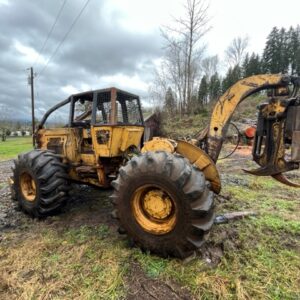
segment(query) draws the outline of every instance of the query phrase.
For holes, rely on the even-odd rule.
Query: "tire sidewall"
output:
[[[170,245],[174,245],[174,243],[180,243],[188,233],[190,228],[190,222],[192,214],[191,208],[188,204],[188,200],[186,196],[182,191],[180,187],[169,178],[160,174],[139,174],[133,176],[130,179],[130,183],[125,186],[122,186],[117,210],[120,214],[124,214],[126,217],[126,223],[122,224],[129,234],[129,235],[133,237],[134,241],[140,243],[153,250],[162,247],[166,249]],[[156,235],[144,230],[135,219],[132,208],[132,200],[135,191],[140,187],[148,184],[162,189],[167,192],[174,202],[176,209],[176,223],[173,229],[168,233],[160,235]],[[171,249],[167,249],[168,253]]]

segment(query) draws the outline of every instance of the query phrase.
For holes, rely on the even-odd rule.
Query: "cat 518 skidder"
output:
[[[15,162],[12,181],[13,196],[25,212],[35,217],[44,217],[59,209],[67,200],[71,182],[106,187],[113,186],[114,190],[111,199],[115,207],[114,215],[118,220],[122,229],[137,246],[163,256],[185,257],[202,245],[205,235],[214,223],[213,197],[221,191],[221,183],[216,164],[231,117],[239,103],[258,91],[269,90],[266,102],[258,106],[258,118],[256,134],[253,149],[253,159],[259,165],[258,169],[246,172],[260,176],[271,176],[282,183],[298,187],[284,176],[285,172],[299,168],[300,156],[300,114],[299,77],[266,74],[252,76],[239,81],[226,91],[220,98],[214,107],[209,125],[201,136],[198,147],[186,141],[163,138],[155,138],[143,143],[144,124],[139,97],[115,88],[91,91],[73,95],[48,111],[41,121],[35,133],[35,149],[25,154],[20,154]],[[49,115],[55,115],[61,107],[68,107],[70,120],[59,128],[46,128],[45,123]],[[291,153],[286,155],[286,148],[291,148]]]

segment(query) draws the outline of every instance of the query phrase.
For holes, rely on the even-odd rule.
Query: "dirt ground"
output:
[[[33,237],[45,232],[63,232],[86,228],[93,228],[99,226],[106,226],[109,236],[107,243],[121,240],[125,245],[124,249],[130,249],[130,245],[126,241],[126,237],[117,233],[118,226],[110,216],[112,208],[109,198],[111,190],[102,190],[85,186],[75,186],[68,203],[59,215],[40,220],[33,219],[19,211],[17,204],[10,199],[10,192],[7,181],[11,173],[12,161],[0,162],[0,246],[6,249],[10,247],[14,249],[23,245]],[[190,289],[169,277],[163,280],[146,272],[148,255],[140,259],[140,254],[124,252],[129,250],[121,250],[127,255],[125,271],[123,278],[122,286],[125,291],[121,298],[132,299],[194,299],[195,297]],[[238,231],[233,225],[232,228],[220,225],[217,231],[218,239],[213,242],[208,241],[195,257],[190,258],[180,263],[178,272],[180,273],[180,267],[185,272],[184,266],[191,260],[199,259],[203,261],[206,269],[214,269],[220,262],[224,254],[224,248],[239,248]],[[219,167],[223,184],[229,183],[233,186],[242,186],[246,184],[245,178],[233,176],[240,171],[241,166],[250,168],[251,164],[246,164],[251,153],[251,148],[243,147],[236,151],[232,158],[221,163]],[[31,296],[13,287],[14,283],[9,281],[2,277],[1,272],[11,272],[7,265],[0,273],[0,299],[65,299],[64,294],[54,296],[48,291],[36,297]],[[225,190],[216,200],[217,204],[223,207],[227,200],[233,196]],[[30,269],[18,273],[24,280],[33,276]],[[162,263],[162,267],[155,265],[155,271],[165,268],[164,262],[159,260],[158,263]],[[85,299],[84,295],[79,293],[73,298]],[[118,300],[119,296],[104,296],[99,298],[114,298]],[[7,255],[0,252],[0,260]],[[97,296],[89,296],[88,299],[98,299]],[[141,263],[145,260],[146,267]],[[251,299],[246,297],[241,299]]]
[[[109,191],[105,191],[88,187],[83,185],[81,186],[75,185],[71,195],[70,200],[59,216],[59,218],[54,217],[50,217],[44,220],[36,220],[29,217],[22,212],[19,211],[17,203],[11,200],[10,195],[10,189],[7,183],[9,178],[12,174],[11,169],[13,165],[13,161],[7,161],[3,162],[0,162],[0,183],[3,187],[0,191],[0,234],[10,229],[20,229],[25,226],[35,226],[37,223],[42,226],[65,227],[78,227],[82,225],[93,225],[98,224],[99,220],[113,227],[113,222],[110,217],[111,207],[108,199]],[[84,212],[79,210],[81,206],[85,206]],[[100,197],[101,203],[96,205]],[[76,207],[76,211],[72,210]]]

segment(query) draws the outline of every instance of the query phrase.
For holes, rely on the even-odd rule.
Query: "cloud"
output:
[[[37,117],[40,118],[43,112],[75,91],[82,91],[87,87],[97,89],[113,85],[141,95],[146,94],[147,84],[152,75],[153,62],[161,56],[161,40],[157,31],[145,31],[139,30],[135,32],[123,26],[124,16],[108,0],[98,1],[91,1],[67,38],[42,74],[39,74],[76,17],[85,1],[76,0],[67,2],[52,34],[43,52],[40,56],[34,68],[37,73],[36,82],[36,97]],[[0,105],[2,109],[0,113],[0,119],[10,114],[14,117],[30,119],[30,90],[27,84],[27,69],[37,60],[38,54],[60,8],[62,1],[43,1],[39,0],[25,1],[14,0],[10,1],[0,0],[0,52]]]

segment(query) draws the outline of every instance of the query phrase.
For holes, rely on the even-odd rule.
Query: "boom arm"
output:
[[[263,75],[256,75],[240,80],[231,87],[220,97],[213,110],[210,123],[208,130],[206,142],[207,152],[212,159],[216,162],[218,158],[228,127],[230,120],[238,105],[240,103],[249,96],[259,91],[266,89],[273,88],[286,87],[290,82],[290,77],[279,74],[274,75],[268,74]]]
[[[273,89],[272,93],[267,102],[259,106],[258,122],[252,151],[253,159],[260,167],[254,170],[244,170],[248,173],[259,176],[271,176],[282,183],[295,187],[300,187],[300,185],[289,181],[283,174],[284,173],[299,168],[300,160],[300,97],[299,93],[300,85],[300,77],[291,77],[278,74],[276,75],[267,74],[265,75],[255,75],[239,81],[226,91],[216,104],[214,108],[209,126],[204,134],[205,139],[201,139],[205,144],[207,153],[215,163],[217,161],[231,118],[238,104],[252,94],[265,89]],[[287,157],[286,152],[287,147],[291,149],[291,155]],[[294,85],[292,93],[287,86]]]

